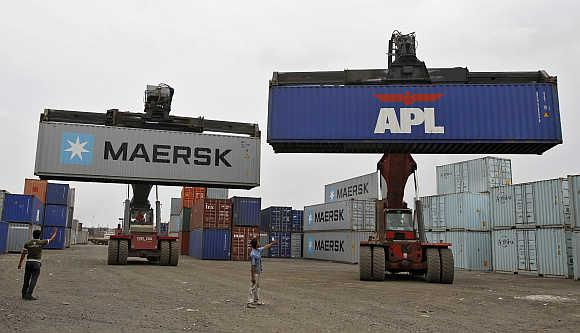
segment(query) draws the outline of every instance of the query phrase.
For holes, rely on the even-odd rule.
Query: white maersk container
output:
[[[447,231],[445,236],[446,238],[446,242],[451,243],[451,248],[454,258],[455,267],[467,270],[482,271],[488,271],[492,269],[491,248],[490,231]]]
[[[489,203],[489,193],[457,193],[451,194],[431,196],[421,198],[423,209],[422,213],[425,227],[426,230],[447,229],[490,230]]]
[[[367,232],[343,230],[341,231],[331,231],[305,232],[303,240],[303,258],[324,260],[351,263],[359,263],[359,254],[360,242],[368,240],[374,232]]]
[[[512,184],[511,160],[492,157],[483,158],[465,161],[436,167],[437,178],[437,194],[445,194],[465,192],[472,192],[476,193],[489,191],[491,188]]]
[[[376,212],[375,201],[367,200],[358,200],[352,199],[304,207],[304,212],[303,231],[310,231],[335,230],[348,230],[371,231],[375,230],[376,219],[375,210]]]
[[[326,203],[350,199],[371,200],[379,199],[379,176],[377,171],[372,173],[349,179],[325,185],[325,197],[324,202]]]
[[[494,188],[490,192],[490,206],[492,227],[496,228],[513,227],[521,227],[525,228],[539,226],[570,226],[570,199],[567,179],[554,179]]]

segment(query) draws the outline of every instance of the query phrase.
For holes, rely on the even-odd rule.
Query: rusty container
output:
[[[230,229],[232,224],[232,203],[230,199],[199,199],[194,201],[192,209],[192,213],[190,226],[190,230],[203,228],[222,229]]]
[[[44,180],[34,179],[25,179],[24,194],[29,195],[35,195],[43,204],[46,203],[46,196],[48,184],[48,181]]]
[[[249,261],[251,252],[250,241],[254,238],[260,239],[259,238],[260,235],[258,226],[232,226],[232,234],[231,241],[232,245],[231,254],[231,260],[236,261]]]

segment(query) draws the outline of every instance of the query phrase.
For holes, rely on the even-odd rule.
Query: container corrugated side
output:
[[[304,210],[292,210],[291,213],[291,231],[294,232],[299,233],[303,231]]]
[[[505,272],[518,272],[518,244],[516,230],[514,229],[501,229],[499,230],[492,230],[491,235],[492,240],[493,268],[494,271]]]
[[[229,194],[229,190],[228,189],[220,188],[212,188],[208,187],[206,191],[206,198],[211,199],[228,199]]]
[[[45,206],[44,216],[44,220],[43,225],[50,227],[66,227],[68,216],[68,207],[61,205],[55,205],[49,204]]]
[[[270,241],[274,240],[278,243],[272,245],[269,250],[269,257],[286,258],[291,258],[291,232],[281,232],[273,231],[269,233]]]
[[[486,192],[493,188],[512,184],[511,160],[507,159],[492,157],[485,157],[477,159],[459,162],[441,166],[437,166],[436,170],[437,176],[437,194],[445,194],[465,192],[472,192],[477,193],[482,192]]]
[[[181,230],[184,231],[189,231],[191,228],[191,219],[192,209],[190,208],[183,208],[180,217],[181,215]]]
[[[37,225],[24,224],[18,223],[8,223],[7,229],[6,250],[8,252],[18,253],[22,250],[25,243],[29,240],[33,238],[32,234],[34,230],[40,230],[41,227]]]
[[[44,249],[54,249],[61,250],[66,248],[67,238],[66,240],[67,234],[67,228],[63,227],[43,227],[42,230],[42,239],[49,239],[52,233],[54,228],[58,229],[57,230],[56,236],[54,240],[49,243]]]
[[[345,180],[325,185],[325,197],[324,202],[326,203],[351,199],[366,200],[375,200],[379,199],[379,176],[377,172],[372,173]]]
[[[271,240],[268,233],[260,231],[259,241],[259,245],[262,246],[269,243]],[[269,257],[269,250],[267,250],[265,249],[262,254],[262,257]]]
[[[76,189],[74,188],[69,188],[68,198],[67,201],[68,207],[73,208],[75,207],[76,193]]]
[[[376,222],[376,206],[374,201],[368,200],[358,200],[352,199],[304,207],[304,218],[303,231],[348,230],[374,231]]]
[[[568,177],[568,181],[570,201],[570,205],[571,225],[572,227],[580,230],[580,175],[572,175]]]
[[[536,224],[541,226],[550,225],[570,225],[570,199],[567,179],[555,179],[540,181],[534,183],[534,201]]]
[[[459,229],[482,230],[489,230],[491,226],[489,212],[489,193],[473,193],[463,192],[443,195],[439,195],[421,198],[423,209],[423,217],[426,230],[444,229]]]
[[[302,256],[303,244],[303,233],[296,232],[292,232],[294,233],[291,233],[291,257],[294,258],[301,258]]]
[[[231,197],[233,215],[232,218],[232,224],[238,226],[259,226],[260,224],[261,198],[249,197]]]
[[[48,183],[47,187],[46,196],[46,204],[63,205],[68,205],[68,198],[69,186],[68,184],[54,183]]]
[[[231,238],[230,229],[196,229],[190,232],[189,249],[189,255],[198,259],[230,260]]]
[[[9,192],[4,190],[0,190],[0,221],[1,221],[3,216],[4,202],[5,196],[6,194],[10,194]]]
[[[170,205],[170,215],[179,215],[181,214],[182,206],[182,199],[180,198],[171,198]]]
[[[232,226],[231,247],[231,259],[234,261],[248,261],[250,258],[250,254],[251,250],[250,245],[250,241],[255,238],[259,239],[259,226]]]
[[[232,204],[230,199],[206,199],[195,200],[191,213],[191,217],[190,230],[201,228],[215,229],[213,228],[222,229],[230,229],[232,224]]]
[[[568,277],[573,274],[571,246],[571,233],[566,232],[564,228],[547,228],[545,229],[536,229],[537,262],[538,270],[538,274],[548,276],[559,276]]]
[[[491,235],[489,231],[448,231],[446,234],[447,242],[452,243],[451,247],[454,257],[455,267],[461,268],[467,270],[484,271],[488,271],[492,269],[491,254]]]
[[[580,229],[573,231],[572,235],[572,242],[573,254],[572,256],[574,268],[573,269],[574,275],[574,279],[576,280],[580,280]]]
[[[272,206],[264,209],[260,212],[260,230],[267,233],[272,231],[281,232],[290,232],[291,228],[291,214],[292,208],[290,207]]]
[[[44,213],[44,206],[37,197],[32,195],[10,194],[5,194],[4,199],[4,205],[2,213],[2,220],[6,222],[42,224]]]
[[[181,232],[179,237],[181,249],[181,255],[189,255],[189,254],[190,233],[188,229],[187,231],[183,231]]]
[[[556,83],[526,83],[522,84],[439,84],[417,85],[354,85],[270,86],[269,94],[267,140],[273,147],[275,152],[328,152],[387,153],[392,152],[415,153],[540,153],[562,142],[561,127]],[[437,94],[434,101],[421,101],[411,99],[418,94]],[[400,119],[401,107],[410,112],[409,117],[416,116],[413,121]],[[412,98],[404,103],[400,102],[405,98]]]
[[[193,184],[206,186],[248,189],[259,186],[260,154],[260,138],[187,132],[131,128],[115,126],[103,126],[49,122],[40,122],[36,154],[35,175],[45,178],[57,178],[73,181],[102,181],[123,183],[146,182],[163,185],[186,186]],[[75,156],[67,148],[78,139],[87,151]]]
[[[34,179],[25,179],[24,191],[23,194],[32,195],[37,196],[42,203],[46,203],[46,195],[47,191],[48,181],[44,180]]]
[[[168,232],[172,233],[174,232],[178,232],[182,231],[181,226],[182,226],[181,217],[180,215],[170,215],[170,219],[168,228]]]
[[[306,258],[341,262],[352,263],[359,263],[359,254],[360,242],[368,240],[373,233],[364,231],[352,231],[344,230],[342,231],[319,231],[305,232],[303,242],[303,257]]]
[[[447,238],[446,233],[445,231],[426,231],[425,233],[427,242],[434,243],[442,243],[447,242]]]
[[[2,254],[6,252],[7,241],[8,233],[8,223],[7,223],[0,221],[0,254]]]

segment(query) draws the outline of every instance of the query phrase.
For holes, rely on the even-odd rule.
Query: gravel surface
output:
[[[362,282],[358,280],[358,266],[352,265],[304,260],[264,259],[263,292],[266,305],[251,310],[245,307],[249,284],[249,264],[244,262],[199,261],[182,255],[178,267],[161,267],[140,261],[124,266],[106,266],[106,246],[85,245],[61,251],[44,250],[42,270],[36,292],[37,301],[24,301],[19,298],[23,271],[16,270],[18,254],[0,255],[0,332],[198,332],[304,332],[533,332],[577,332],[580,325],[580,281],[517,275],[458,271],[454,285],[428,284],[419,279],[413,280],[401,276],[384,282]]]

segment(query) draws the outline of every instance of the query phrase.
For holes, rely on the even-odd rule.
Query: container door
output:
[[[567,276],[569,277],[573,277],[574,273],[574,264],[573,253],[574,249],[573,242],[573,234],[570,230],[565,232],[566,244],[566,256],[567,260],[568,272]]]
[[[517,235],[517,241],[518,263],[518,271],[528,271],[527,258],[526,234],[526,230],[518,230],[516,231]]]
[[[525,223],[528,224],[536,224],[536,219],[534,199],[534,195],[533,184],[525,184],[524,186],[525,204],[525,212],[526,210],[525,219]]]
[[[571,209],[570,198],[569,183],[567,179],[563,179],[565,180],[562,180],[562,210],[563,212],[564,224],[569,225],[567,226],[571,225]]]
[[[446,226],[446,215],[447,209],[446,211],[447,198],[445,197],[438,197],[438,219],[436,225],[437,228],[445,228]]]
[[[537,271],[537,255],[536,236],[536,232],[533,230],[528,230],[527,233],[527,247],[528,265],[529,271],[533,271],[533,272]]]
[[[461,163],[454,165],[454,169],[455,189],[455,193],[463,192],[462,191],[463,186],[462,177],[462,172]]]
[[[462,182],[461,187],[461,191],[459,192],[469,192],[469,187],[470,183],[469,178],[469,171],[468,164],[467,162],[461,164],[461,178]]]
[[[524,224],[525,210],[524,197],[523,193],[523,189],[521,185],[515,185],[514,188],[515,211],[516,215],[516,225],[519,225]]]

